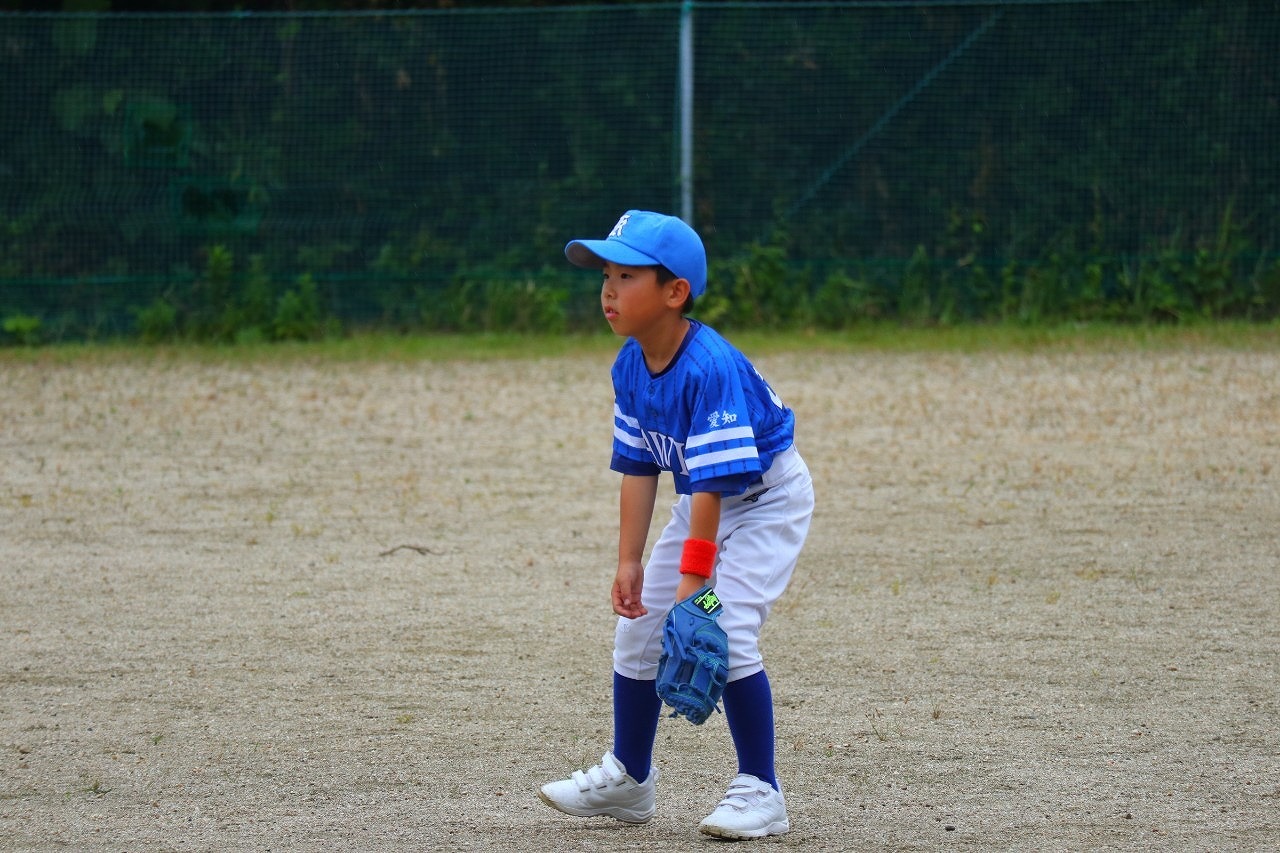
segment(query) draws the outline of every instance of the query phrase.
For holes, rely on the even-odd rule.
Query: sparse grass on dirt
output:
[[[805,330],[728,333],[742,347],[756,354],[813,351],[845,352],[991,352],[1164,350],[1207,347],[1267,351],[1280,348],[1280,324],[1211,322],[1172,326],[1073,323],[1057,326],[983,325],[914,328],[891,324],[871,324],[840,332]],[[113,363],[123,360],[185,360],[201,362],[280,363],[319,360],[342,362],[379,361],[481,361],[609,353],[617,349],[617,340],[604,332],[592,335],[533,335],[511,334],[456,335],[407,335],[363,333],[313,342],[145,345],[132,342],[77,344],[48,347],[0,348],[0,363]]]

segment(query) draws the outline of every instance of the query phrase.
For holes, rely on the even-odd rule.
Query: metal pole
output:
[[[694,70],[693,0],[684,0],[681,13],[679,47],[680,113],[680,216],[686,222],[693,225],[693,126]]]

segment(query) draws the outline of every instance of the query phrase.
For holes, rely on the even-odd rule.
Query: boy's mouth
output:
[[[603,312],[606,320],[612,320],[617,318],[618,314],[617,310],[609,307],[604,307]]]

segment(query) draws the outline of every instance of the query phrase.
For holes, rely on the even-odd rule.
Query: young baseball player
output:
[[[665,613],[710,582],[724,607],[718,619],[728,638],[729,672],[722,703],[737,757],[737,773],[720,803],[698,827],[702,833],[728,839],[758,838],[790,830],[783,793],[775,774],[773,701],[758,642],[761,628],[790,579],[808,530],[814,502],[811,475],[794,445],[794,416],[749,361],[713,329],[685,315],[706,289],[707,268],[704,247],[696,232],[677,217],[633,209],[622,216],[604,240],[574,240],[565,247],[566,256],[574,266],[602,270],[601,307],[614,332],[625,339],[611,371],[615,394],[612,469],[620,473],[618,565],[612,588],[612,608],[618,616],[613,651],[613,746],[598,765],[541,787],[540,798],[561,812],[584,817],[606,815],[630,823],[644,823],[654,815],[656,770],[651,760],[662,703],[655,690]],[[677,495],[672,514],[644,565],[643,558],[661,472],[671,472]]]

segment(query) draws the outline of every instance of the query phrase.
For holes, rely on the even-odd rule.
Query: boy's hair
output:
[[[658,285],[662,286],[675,280],[679,277],[663,265],[654,265]],[[691,291],[681,308],[682,315],[688,315],[692,310],[695,302],[695,298]]]

